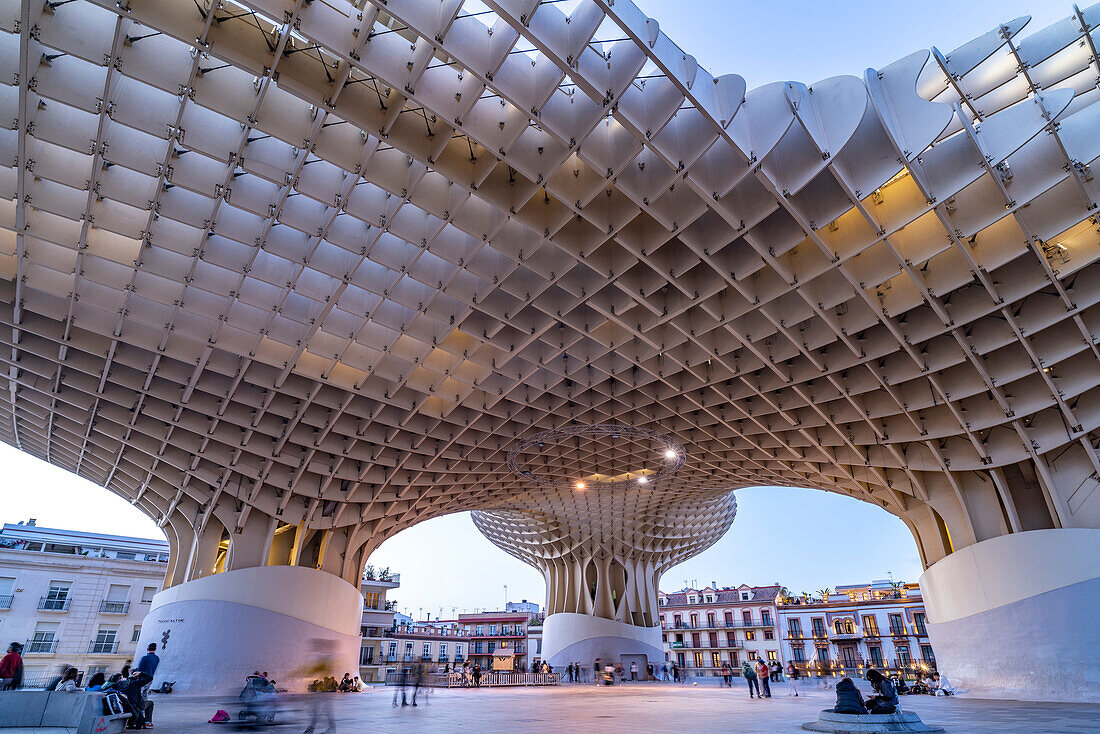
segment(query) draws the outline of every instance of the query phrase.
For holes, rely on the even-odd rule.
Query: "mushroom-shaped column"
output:
[[[658,582],[663,571],[714,544],[731,525],[737,508],[731,489],[710,482],[705,471],[693,467],[679,475],[688,457],[679,442],[652,431],[613,425],[577,426],[541,433],[517,444],[509,453],[509,468],[529,482],[531,490],[516,497],[505,509],[473,512],[475,525],[494,544],[544,573],[547,591],[542,657],[553,665],[590,664],[598,658],[605,662],[658,663],[664,659],[657,609]]]

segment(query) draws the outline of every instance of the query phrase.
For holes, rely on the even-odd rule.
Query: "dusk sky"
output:
[[[745,77],[750,88],[773,81],[791,79],[810,83],[838,74],[861,75],[867,67],[882,67],[910,52],[935,45],[946,54],[964,42],[1018,16],[1031,14],[1034,19],[1022,32],[1025,36],[1072,13],[1071,2],[1000,0],[926,0],[922,3],[850,1],[842,2],[734,2],[730,0],[634,0],[675,41],[714,75],[736,73]],[[760,486],[738,491],[738,515],[729,533],[711,549],[665,574],[663,590],[679,589],[686,583],[729,585],[783,583],[794,593],[881,578],[915,581],[922,571],[914,542],[904,523],[877,507],[831,493]],[[415,616],[502,607],[508,585],[508,599],[543,602],[543,581],[537,572],[494,547],[475,530],[467,512],[425,522],[384,543],[370,562],[402,573],[402,587],[392,594],[402,610]],[[147,537],[162,537],[155,524],[122,499],[71,474],[0,443],[0,460],[5,480],[0,488],[0,522],[15,522],[35,516],[39,525]]]

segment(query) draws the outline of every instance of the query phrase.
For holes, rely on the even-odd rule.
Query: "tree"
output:
[[[893,588],[892,597],[896,599],[902,597],[902,592],[905,586],[904,582],[895,581],[891,581],[889,585]]]
[[[778,592],[777,597],[777,601],[782,604],[786,604],[791,602],[792,600],[790,592],[788,588],[784,586],[781,586]]]

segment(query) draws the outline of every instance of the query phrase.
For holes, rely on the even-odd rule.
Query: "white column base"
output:
[[[1027,700],[1100,701],[1100,627],[1096,623],[1096,611],[1100,606],[1100,529],[1059,529],[1024,532],[990,539],[957,551],[931,566],[919,580],[928,615],[930,637],[939,667],[952,685],[979,695]]]
[[[235,570],[198,579],[168,589],[156,595],[143,623],[137,656],[144,655],[148,643],[156,643],[160,662],[153,684],[174,680],[176,692],[194,694],[239,692],[248,674],[267,671],[280,687],[302,691],[308,683],[306,666],[317,661],[317,647],[328,647],[329,673],[339,679],[345,672],[358,673],[363,598],[358,589],[338,577],[313,569],[291,566],[270,566]]]
[[[648,663],[658,666],[664,661],[660,627],[640,627],[599,617],[576,613],[558,613],[547,616],[543,625],[542,659],[559,669],[564,669],[570,662],[577,662],[590,668],[598,657],[602,662],[626,662],[628,670],[630,661],[638,661],[640,672],[645,670],[640,657],[645,658]]]

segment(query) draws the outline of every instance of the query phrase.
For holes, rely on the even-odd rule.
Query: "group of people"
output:
[[[338,683],[334,676],[325,676],[321,678],[313,680],[307,687],[308,692],[338,692],[342,693],[353,692],[363,692],[367,686],[360,680],[359,676],[352,676],[346,672]],[[262,677],[267,678],[266,671]]]
[[[851,678],[845,677],[835,685],[836,703],[833,709],[834,713],[863,715],[870,714],[879,715],[892,714],[897,711],[899,703],[897,690],[892,680],[877,670],[871,669],[865,673],[865,677],[870,683],[875,694],[865,700]]]
[[[899,694],[919,694],[943,696],[954,695],[955,691],[948,681],[946,677],[937,672],[917,671],[917,681],[910,687],[906,685],[904,681],[899,681],[897,687]]]
[[[747,660],[743,663],[741,671],[749,690],[750,698],[771,698],[770,682],[781,682],[783,678],[783,668],[776,660],[769,663],[758,657],[756,661]],[[799,693],[799,681],[802,675],[797,667],[792,663],[787,666],[786,679],[788,686],[788,695],[797,697]],[[728,663],[722,666],[723,683],[731,688],[733,671]]]

